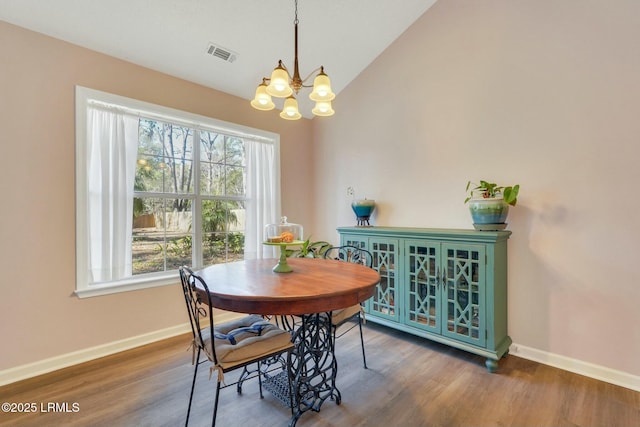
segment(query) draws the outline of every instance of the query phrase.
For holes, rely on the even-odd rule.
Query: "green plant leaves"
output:
[[[469,180],[464,190],[470,193],[463,203],[468,203],[473,197],[473,192],[481,193],[484,198],[495,198],[498,194],[502,194],[504,201],[510,205],[515,206],[517,202],[517,198],[519,191],[519,184],[513,186],[503,187],[491,182],[480,180],[480,183],[470,190],[470,188],[473,184]]]
[[[519,185],[516,185],[512,187],[508,187],[504,188],[503,193],[503,197],[505,202],[512,206],[515,206],[517,202],[517,196],[519,192]]]

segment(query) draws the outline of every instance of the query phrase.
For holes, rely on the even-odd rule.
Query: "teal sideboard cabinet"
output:
[[[498,360],[506,354],[512,341],[507,334],[507,242],[511,231],[487,231],[390,227],[338,227],[341,245],[351,245],[366,249],[373,254],[373,267],[379,272],[381,280],[374,295],[365,302],[366,320],[384,325],[486,357],[486,366],[490,373],[498,369]]]

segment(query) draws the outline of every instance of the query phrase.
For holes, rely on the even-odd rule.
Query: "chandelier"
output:
[[[273,71],[270,78],[263,77],[261,84],[257,87],[254,99],[250,102],[254,108],[264,111],[272,110],[275,106],[271,97],[285,98],[284,105],[279,117],[289,120],[296,120],[302,117],[298,109],[298,103],[293,93],[297,95],[301,88],[314,87],[309,95],[310,99],[316,103],[311,112],[317,116],[330,116],[334,114],[331,103],[335,96],[331,89],[330,81],[322,66],[314,70],[304,80],[300,76],[298,62],[298,1],[295,0],[295,11],[294,28],[295,44],[294,71],[292,76],[280,59],[277,66]],[[306,85],[307,80],[316,72],[318,72],[312,85]]]

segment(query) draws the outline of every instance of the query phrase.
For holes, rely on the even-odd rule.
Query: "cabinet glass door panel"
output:
[[[405,322],[418,328],[440,333],[440,300],[439,285],[440,243],[420,242],[414,242],[410,241],[405,243],[405,270],[407,278]]]
[[[446,291],[444,301],[444,318],[446,323],[442,334],[467,342],[483,346],[486,340],[485,323],[485,286],[482,282],[485,276],[485,246],[461,245],[445,244],[443,248],[444,257],[443,261],[445,270],[443,280]]]
[[[399,315],[396,304],[397,290],[397,283],[396,260],[398,256],[398,245],[396,241],[390,240],[375,240],[371,239],[369,242],[369,250],[373,256],[373,268],[378,271],[381,279],[374,294],[366,306],[368,312],[374,313],[378,316],[387,318],[398,321]]]
[[[345,234],[341,236],[341,241],[340,246],[352,246],[369,251],[368,244],[368,238],[364,237]],[[371,303],[371,298],[364,301],[362,305],[366,313],[370,311],[369,307]]]
[[[366,239],[364,239],[352,236],[343,236],[343,237],[341,241],[341,245],[346,246],[344,245],[352,246],[363,249],[367,250],[367,243]]]

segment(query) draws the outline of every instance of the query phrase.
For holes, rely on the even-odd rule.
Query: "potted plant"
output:
[[[323,257],[325,252],[332,247],[331,243],[325,241],[321,241],[311,242],[309,236],[304,242],[299,249],[291,250],[287,249],[286,254],[287,257],[302,258],[306,257],[309,258],[319,258]]]
[[[515,206],[517,202],[517,198],[519,191],[519,185],[503,187],[491,182],[481,180],[479,184],[474,184],[470,181],[467,183],[466,190],[469,194],[465,201],[469,206],[475,229],[487,231],[500,230],[506,228],[506,220],[510,206]]]

